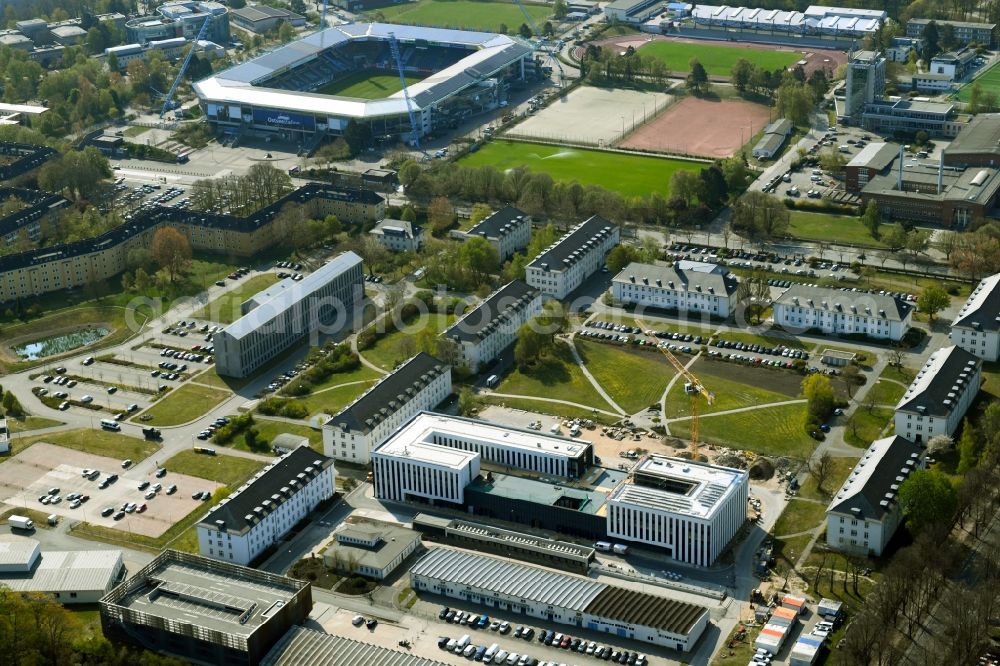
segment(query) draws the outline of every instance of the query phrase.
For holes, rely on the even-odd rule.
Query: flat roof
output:
[[[986,29],[993,30],[997,25],[993,23],[988,23],[970,22],[949,20],[918,18],[912,18],[907,22],[917,25],[925,25],[933,21],[938,25],[951,25],[955,27],[960,27],[976,29]]]
[[[122,608],[139,614],[143,624],[150,624],[149,618],[157,618],[167,624],[171,633],[184,633],[186,627],[202,631],[214,631],[246,639],[277,615],[274,609],[291,603],[310,583],[192,554],[166,550],[125,582],[107,594],[101,601],[102,607]]]
[[[485,494],[528,502],[542,506],[559,506],[585,514],[606,516],[608,493],[600,489],[584,488],[566,484],[562,482],[549,482],[526,477],[492,472],[487,478],[481,473],[465,490],[480,492]]]
[[[365,566],[377,569],[384,569],[416,541],[422,538],[416,531],[390,524],[379,526],[361,523],[362,524],[345,525],[332,536],[337,537],[338,535],[351,536],[358,538],[378,538],[375,546],[371,548],[359,544],[345,543],[334,540],[323,553],[324,557],[328,555],[334,557],[341,556],[356,566]]]
[[[495,291],[474,308],[468,311],[441,335],[445,337],[462,341],[477,342],[491,333],[505,321],[526,308],[530,303],[540,296],[541,291],[516,278]]]
[[[540,433],[533,430],[513,428],[471,418],[447,415],[423,411],[416,415],[412,419],[397,430],[387,442],[417,443],[429,443],[442,436],[483,441],[510,449],[520,449],[568,458],[578,458],[585,455],[591,445],[590,441]]]
[[[460,519],[451,519],[420,513],[413,518],[413,526],[425,525],[441,529],[447,534],[454,534],[470,539],[530,550],[552,556],[576,559],[589,562],[595,554],[595,548],[564,541],[550,539],[523,532],[504,529],[491,525]]]
[[[305,18],[298,14],[282,8],[277,8],[266,5],[255,5],[230,10],[230,14],[249,21],[254,22],[276,18]]]
[[[49,110],[47,107],[34,105],[18,104],[0,103],[0,112],[5,113],[16,113],[39,114],[43,113]]]
[[[372,451],[373,456],[380,455],[404,458],[435,466],[444,467],[454,470],[461,470],[479,457],[479,453],[452,448],[445,446],[431,443],[403,441],[395,438],[391,438]]]
[[[32,568],[26,572],[8,572],[0,573],[0,585],[18,592],[59,592],[104,591],[114,582],[122,567],[122,552],[118,550],[87,550],[83,551],[42,551],[36,562],[32,562]],[[29,546],[15,548],[20,551]]]
[[[944,150],[945,157],[955,154],[981,154],[1000,153],[1000,114],[977,114],[971,120],[958,134]]]
[[[649,455],[634,468],[631,482],[620,485],[610,495],[609,502],[652,509],[703,519],[708,519],[721,509],[747,478],[748,471],[657,455]]]
[[[868,144],[856,155],[847,163],[846,167],[862,168],[862,167],[874,169],[877,171],[881,171],[891,164],[898,156],[901,145],[885,142],[875,142]]]
[[[0,572],[19,569],[28,570],[40,554],[40,544],[37,540],[12,534],[0,534]]]
[[[447,666],[442,662],[413,654],[322,632],[300,626],[293,626],[269,652],[261,662],[261,666]]]

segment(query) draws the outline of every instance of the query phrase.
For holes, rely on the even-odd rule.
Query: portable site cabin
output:
[[[804,597],[793,595],[785,595],[782,600],[782,607],[791,609],[800,614],[804,613],[806,606],[806,601]]]

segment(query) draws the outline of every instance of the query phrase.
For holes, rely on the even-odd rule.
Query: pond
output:
[[[108,335],[109,330],[105,328],[90,328],[47,338],[15,347],[12,350],[21,358],[27,360],[35,360],[63,353],[81,347],[89,345]]]

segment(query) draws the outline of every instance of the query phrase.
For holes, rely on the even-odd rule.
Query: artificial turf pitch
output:
[[[679,170],[699,171],[707,167],[707,163],[632,155],[619,153],[523,142],[510,142],[501,140],[486,144],[479,150],[463,158],[460,163],[464,166],[492,166],[501,171],[519,167],[528,167],[533,173],[548,173],[555,181],[576,181],[583,185],[593,184],[630,196],[642,196],[656,191],[667,197],[672,174]]]

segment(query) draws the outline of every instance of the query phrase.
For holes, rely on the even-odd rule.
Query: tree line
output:
[[[291,179],[287,173],[267,163],[254,163],[244,175],[234,174],[219,178],[196,180],[191,189],[191,205],[194,210],[210,212],[224,210],[235,216],[245,217],[273,203],[293,190]]]

